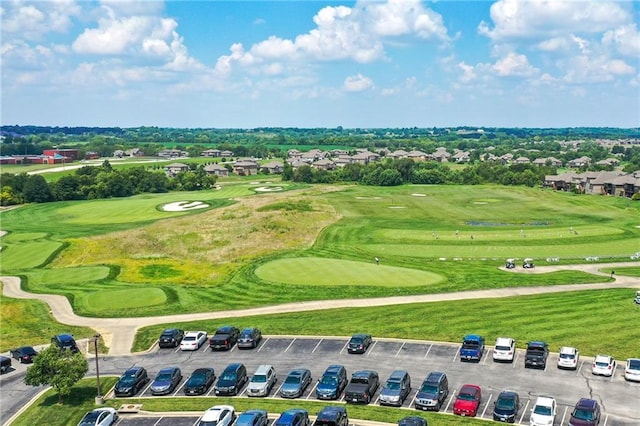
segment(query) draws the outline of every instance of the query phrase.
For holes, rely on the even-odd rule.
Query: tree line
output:
[[[2,174],[0,198],[0,205],[4,206],[27,203],[42,203],[56,201],[98,199],[117,197],[126,197],[143,193],[162,193],[172,191],[193,191],[213,188],[216,183],[216,176],[208,175],[204,170],[204,165],[189,164],[190,169],[170,178],[164,171],[140,166],[129,168],[113,168],[110,162],[106,161],[100,166],[85,166],[75,170],[73,174],[63,176],[55,182],[47,182],[40,174]]]
[[[387,159],[379,162],[365,164],[349,164],[334,170],[324,170],[305,165],[294,169],[289,164],[285,164],[283,174],[283,180],[307,183],[325,183],[352,182],[375,186],[396,186],[406,184],[457,184],[474,185],[491,183],[505,185],[521,185],[532,187],[541,184],[544,180],[545,175],[556,174],[556,168],[549,166],[537,166],[530,164],[494,165],[487,163],[477,163],[469,165],[461,169],[454,169],[443,163],[435,162],[417,162],[410,159]]]

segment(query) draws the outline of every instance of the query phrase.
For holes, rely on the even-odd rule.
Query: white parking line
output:
[[[517,351],[514,358],[514,360],[512,362],[512,368],[516,369],[515,368],[517,364],[518,354],[518,353]]]
[[[157,426],[163,418],[164,417],[160,417],[154,424],[154,426]]]
[[[280,392],[280,390],[284,383],[284,381],[282,381],[276,390],[276,392],[271,396],[273,397],[278,396]]]
[[[403,348],[406,342],[403,342],[401,346],[396,353],[394,357],[397,357],[399,355]]]
[[[607,424],[608,419],[608,415],[606,413],[604,417],[604,422],[602,426],[606,426]]]
[[[313,386],[310,393],[309,394],[305,399],[309,400],[308,399],[314,394],[315,394],[315,390],[318,382],[316,381]]]
[[[149,389],[153,382],[153,380],[149,380],[149,382],[145,388],[144,388],[143,392],[138,395],[142,395]]]
[[[420,390],[419,388],[416,393],[413,396],[409,404],[409,406],[408,408],[414,407],[415,409],[415,399],[416,399],[418,394]]]
[[[527,403],[526,403],[524,408],[523,408],[519,422],[520,423],[522,423],[525,415],[527,412],[528,407],[531,401],[532,400],[527,400]]]
[[[321,338],[316,345],[312,351],[312,353],[316,353],[315,352],[320,345],[323,341],[325,339]]]
[[[339,353],[339,354],[343,354],[345,349],[346,347],[347,349],[348,344],[348,340],[341,349]]]
[[[209,390],[206,395],[206,396],[210,396],[213,391],[214,393],[215,386],[213,382]],[[215,383],[215,379],[214,377],[214,381]]]
[[[491,357],[486,353],[483,353],[482,358],[482,365],[486,365],[486,360]]]
[[[580,365],[576,370],[576,375],[579,376],[583,365],[585,364],[585,360],[581,361]]]
[[[489,407],[490,406],[490,402],[493,396],[493,394],[492,393],[489,397],[489,400],[488,398],[487,403],[482,413],[481,418],[484,418],[486,411]]]
[[[455,390],[451,393],[451,397],[450,397],[445,409],[444,412],[447,412],[452,401],[456,398],[457,392],[457,390]]]
[[[563,425],[565,424],[565,419],[567,414],[568,408],[569,407],[565,407],[564,413],[563,414],[562,419],[560,424]]]
[[[430,351],[433,346],[433,344],[430,344],[428,349],[425,354],[424,357],[426,359]]]
[[[202,352],[204,353],[207,352],[210,348],[211,347],[209,343],[205,344],[207,345],[203,345],[204,348]]]
[[[456,362],[457,359],[459,354],[459,349],[461,348],[458,348],[457,347],[456,352],[452,361],[452,362]]]
[[[262,351],[263,346],[264,348],[269,340],[269,338],[267,338],[259,348],[257,351],[258,352]]]
[[[198,417],[198,419],[194,422],[193,426],[195,426],[200,422],[201,418],[202,417]]]
[[[294,338],[287,347],[284,351],[286,353],[289,349],[294,343],[296,340],[296,338]]]
[[[615,363],[614,366],[612,373],[610,377],[610,381],[613,381],[615,374],[616,369],[617,367],[617,363]]]
[[[175,392],[171,395],[175,397],[182,388],[183,388],[187,381],[183,377],[182,383],[177,388]]]
[[[369,356],[369,354],[371,354],[374,348],[377,343],[377,339],[376,341],[372,341],[374,342],[372,343],[367,351],[366,355],[364,356]]]
[[[175,353],[179,352],[180,350],[180,345],[179,345],[175,347],[174,352]]]

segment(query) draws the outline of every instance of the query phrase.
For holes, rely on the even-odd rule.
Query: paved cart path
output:
[[[38,299],[48,304],[53,317],[61,324],[90,327],[100,333],[109,349],[109,355],[130,355],[134,338],[139,328],[152,325],[202,320],[230,318],[278,313],[298,312],[350,307],[355,305],[365,307],[461,300],[470,299],[497,298],[528,295],[597,289],[622,288],[640,288],[640,278],[615,275],[615,282],[563,285],[559,285],[490,289],[447,293],[375,298],[308,301],[245,309],[162,316],[127,318],[95,318],[76,315],[66,297],[57,295],[30,293],[22,290],[19,277],[4,276],[0,278],[3,284],[3,294],[8,297],[22,299]],[[640,267],[640,262],[624,262],[593,264],[544,266],[529,270],[519,269],[508,270],[513,273],[538,274],[561,270],[578,270],[608,277],[609,273],[599,270],[609,270],[629,266]]]

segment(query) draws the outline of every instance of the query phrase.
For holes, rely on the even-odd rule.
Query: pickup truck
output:
[[[361,402],[367,404],[371,401],[379,385],[379,377],[377,372],[369,370],[363,370],[354,372],[345,390],[345,401],[355,403]]]
[[[485,346],[485,341],[482,336],[470,334],[464,337],[460,351],[460,357],[461,361],[480,361],[483,355]]]
[[[237,327],[231,326],[224,326],[217,329],[214,335],[210,338],[209,342],[211,350],[229,350],[237,343],[239,336],[240,331]]]
[[[538,368],[543,369],[546,367],[546,363],[549,352],[548,346],[545,342],[539,341],[532,341],[528,342],[525,356],[525,368]]]

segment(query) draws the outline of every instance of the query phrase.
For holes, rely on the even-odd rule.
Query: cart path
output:
[[[22,290],[20,278],[7,276],[0,277],[3,284],[3,294],[7,297],[21,299],[38,299],[48,304],[53,317],[61,324],[91,327],[102,335],[105,345],[109,347],[109,355],[129,355],[137,330],[142,327],[161,324],[214,319],[219,319],[268,314],[298,312],[353,307],[351,306],[368,307],[474,299],[495,298],[598,289],[623,288],[640,288],[640,278],[636,277],[614,275],[615,282],[580,284],[522,287],[478,290],[433,294],[360,299],[348,299],[307,301],[245,309],[162,316],[127,318],[95,318],[76,315],[66,297],[58,295],[30,293]],[[538,274],[561,270],[578,270],[607,277],[611,274],[600,270],[610,270],[627,266],[640,267],[640,262],[622,262],[593,264],[544,266],[533,269],[513,269],[508,271],[513,273]]]

